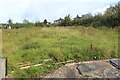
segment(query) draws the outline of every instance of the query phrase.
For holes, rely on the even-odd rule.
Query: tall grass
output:
[[[114,58],[118,57],[118,30],[116,29],[106,28],[98,29],[90,27],[49,27],[37,28],[34,27],[30,28],[26,28],[7,30],[3,30],[3,43],[2,52],[4,56],[8,58],[8,68],[9,74],[13,77],[18,78],[23,77],[27,78],[32,77],[39,77],[42,73],[47,72],[59,66],[61,65],[59,65],[53,64],[55,63],[70,60],[75,60],[79,61],[88,60],[96,60],[103,59]],[[18,63],[26,63],[30,62],[36,64],[41,63],[45,63],[41,60],[48,59],[50,58],[54,60],[52,62],[48,62],[46,65],[37,67],[32,67],[28,69],[22,70],[19,69]],[[14,73],[11,72],[14,71]]]

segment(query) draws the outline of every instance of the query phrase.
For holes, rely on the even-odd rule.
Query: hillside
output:
[[[37,77],[41,75],[46,72],[48,72],[62,65],[58,62],[62,62],[71,60],[80,61],[93,60],[106,59],[118,57],[118,31],[117,29],[105,28],[104,27],[100,29],[95,28],[91,27],[71,27],[67,26],[69,27],[48,27],[38,28],[36,27],[16,29],[7,30],[3,30],[2,34],[3,38],[3,42],[2,52],[4,56],[8,58],[8,72],[10,77],[20,78],[22,77],[26,78],[33,77]],[[25,69],[19,69],[22,67],[26,66],[30,64],[32,67]],[[32,66],[32,65],[36,65],[34,64],[43,64],[45,65],[37,66]]]

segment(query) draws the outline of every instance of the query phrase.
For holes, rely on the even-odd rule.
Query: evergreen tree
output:
[[[44,23],[45,24],[47,24],[47,20],[45,18]]]
[[[10,19],[6,22],[9,24],[13,24],[12,19]]]

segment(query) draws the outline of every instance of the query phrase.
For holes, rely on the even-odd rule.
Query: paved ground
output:
[[[100,78],[115,78],[120,76],[120,70],[117,69],[113,66],[106,61],[108,60],[103,60],[99,61],[90,61],[75,63],[70,63],[63,66],[58,69],[54,70],[47,74],[45,74],[42,76],[40,77],[43,78],[83,78],[87,77],[88,79],[88,77],[93,78],[95,77]],[[82,74],[78,71],[77,67],[81,65],[79,64],[91,65],[93,66],[94,64],[94,70],[91,72],[89,71],[85,73],[85,69],[81,68],[83,67],[80,68],[82,73],[84,74]],[[88,66],[86,66],[86,69],[88,69]]]

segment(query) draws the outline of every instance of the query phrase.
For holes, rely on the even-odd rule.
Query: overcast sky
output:
[[[12,22],[22,22],[24,18],[25,19],[29,19],[29,20],[34,22],[37,21],[43,21],[44,19],[48,19],[47,20],[52,22],[53,21],[61,17],[63,18],[68,14],[69,14],[73,17],[72,18],[76,16],[78,14],[80,17],[83,13],[84,14],[91,12],[92,13],[101,12],[103,13],[105,9],[109,7],[111,5],[118,4],[116,3],[120,0],[0,0],[0,23],[4,23],[8,21],[9,17],[10,18],[14,21]]]

